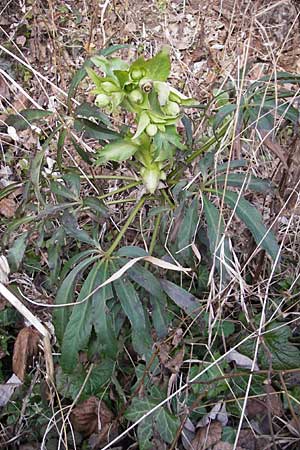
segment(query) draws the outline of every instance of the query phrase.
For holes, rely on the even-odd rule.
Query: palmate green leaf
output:
[[[155,418],[155,425],[162,439],[167,443],[171,444],[175,437],[178,429],[180,425],[180,420],[174,416],[169,413],[166,408],[160,407]]]
[[[300,352],[298,348],[289,341],[292,336],[292,333],[288,325],[284,325],[279,322],[274,322],[266,328],[268,332],[263,335],[264,345],[261,344],[259,348],[258,361],[261,368],[266,369],[270,367],[270,359],[271,357],[272,369],[283,370],[299,368],[300,364]],[[242,344],[240,351],[244,353],[251,358],[253,356],[256,343],[255,339],[251,339]],[[268,349],[266,352],[265,345]]]
[[[134,397],[131,403],[131,404],[127,409],[124,415],[128,420],[132,422],[136,422],[138,420],[152,409],[158,404],[158,402],[151,400],[147,398],[141,399]]]
[[[165,126],[165,132],[158,131],[154,137],[153,141],[155,152],[154,156],[156,161],[164,161],[168,159],[172,158],[175,149],[177,148],[181,150],[185,150],[185,146],[181,143],[181,139],[179,134],[177,131],[175,126]]]
[[[93,367],[88,378],[87,377],[87,369],[82,366],[81,364],[77,365],[76,370],[71,374],[67,374],[62,371],[61,367],[58,367],[56,378],[57,388],[58,392],[66,398],[71,398],[73,401],[81,391],[80,401],[87,399],[93,395],[101,395],[103,392],[103,386],[109,381],[110,381],[113,374],[115,363],[112,359],[104,359]]]
[[[153,427],[152,418],[150,417],[151,418],[147,418],[140,423],[137,428],[137,434],[139,446],[139,450],[153,450],[153,445],[152,441],[153,433]]]
[[[78,306],[74,304],[63,338],[61,360],[61,367],[66,373],[70,373],[75,369],[78,362],[78,353],[86,347],[88,343],[92,329],[93,323],[93,312],[91,298],[81,304],[80,302],[88,296],[94,289],[96,280],[97,274],[103,262],[101,261],[94,265],[83,284],[78,297]]]
[[[118,345],[117,344],[117,339],[113,328],[111,315],[106,302],[113,297],[113,293],[111,285],[107,285],[96,292],[92,298],[92,307],[93,325],[98,338],[103,348],[103,352],[110,357],[114,358],[117,352]],[[108,262],[106,260],[99,268],[95,281],[96,286],[100,285],[109,278]]]
[[[113,285],[123,310],[131,323],[132,329],[132,340],[134,349],[138,354],[148,356],[151,352],[152,343],[150,331],[145,316],[144,308],[138,295],[131,282],[125,278],[121,278],[113,282]]]
[[[75,72],[69,86],[68,97],[68,106],[69,110],[71,110],[72,98],[74,98],[76,94],[77,89],[81,81],[87,76],[87,72],[86,69],[87,67],[91,67],[92,65],[91,59],[89,59],[84,62],[83,67]],[[113,45],[99,51],[98,54],[105,56],[108,56],[113,53],[119,50],[130,47],[126,44],[116,44],[118,45]]]
[[[64,279],[60,287],[57,292],[55,300],[55,304],[59,305],[71,303],[74,298],[74,292],[75,284],[76,280],[80,273],[83,273],[86,268],[99,258],[99,255],[90,256],[91,250],[82,253],[72,260],[73,264],[77,262],[81,257],[85,258],[84,260],[79,262]],[[64,333],[68,322],[71,311],[70,307],[60,307],[54,309],[53,315],[53,319],[55,328],[56,336],[59,342],[62,342]]]
[[[235,208],[235,212],[237,215],[245,224],[249,229],[252,234],[257,245],[259,245],[275,260],[279,252],[279,247],[277,242],[275,236],[271,230],[267,230],[263,223],[261,215],[257,209],[249,202],[243,198],[238,196],[235,192],[225,191],[224,199],[226,203],[229,207],[233,209]],[[215,192],[222,198],[223,193],[218,191]]]
[[[200,307],[200,303],[198,299],[187,291],[179,286],[169,281],[164,279],[160,279],[160,283],[163,289],[169,297],[173,300],[175,304],[181,308],[190,316],[194,318],[196,317]]]
[[[158,432],[164,441],[170,444],[174,440],[177,431],[180,424],[180,420],[174,416],[171,415],[165,408],[161,407],[150,416],[145,419],[145,424],[138,435],[149,443],[153,435],[154,431]],[[131,404],[124,415],[129,421],[135,422],[152,409],[159,403],[159,400],[155,401],[155,400],[146,398],[144,399],[140,399],[134,398]],[[148,449],[147,445],[143,448]]]
[[[225,227],[223,218],[221,215],[219,210],[209,201],[207,197],[203,193],[202,199],[204,212],[207,224],[207,232],[208,236],[211,255],[214,256],[216,253],[216,258],[215,262],[218,272],[225,275],[227,273],[226,266],[220,263],[221,248],[218,246],[223,236],[225,231]],[[224,238],[224,255],[228,263],[232,262],[232,257],[229,246],[228,238]]]
[[[144,110],[140,115],[138,120],[138,124],[136,132],[134,136],[133,135],[133,139],[135,139],[141,135],[141,134],[146,128],[150,123],[150,119],[148,115]]]
[[[168,48],[164,48],[152,58],[145,62],[146,76],[155,81],[167,81],[170,73],[171,67],[169,52]]]
[[[244,190],[252,190],[258,192],[266,193],[272,191],[272,184],[270,181],[261,179],[254,176],[250,174],[242,173],[235,173],[233,174],[228,174],[228,176],[224,175],[219,176],[212,181],[217,185],[215,186],[224,186],[225,184],[229,186],[240,187],[244,186]]]
[[[28,233],[27,231],[26,233],[24,233],[14,241],[11,247],[9,248],[7,256],[8,261],[10,268],[13,272],[18,270],[23,259],[27,245]]]
[[[39,109],[25,109],[16,114],[10,115],[6,120],[6,125],[12,126],[17,130],[25,130],[31,127],[31,124],[35,122],[44,118],[48,117],[54,113],[51,111]]]
[[[129,140],[120,140],[113,143],[108,144],[101,149],[98,154],[97,164],[103,164],[109,161],[116,161],[118,162],[125,161],[134,155],[139,148],[140,147]]]

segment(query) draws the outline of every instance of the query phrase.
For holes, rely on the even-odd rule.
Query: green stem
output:
[[[155,221],[155,224],[149,248],[149,255],[152,255],[155,246],[157,241],[157,238],[161,221],[162,214],[160,212],[157,217]],[[145,267],[147,269],[149,265],[149,262],[146,262]]]
[[[127,230],[136,215],[143,205],[146,199],[145,197],[142,197],[133,209],[129,216],[124,225],[116,237],[113,243],[105,254],[106,258],[109,258],[120,242]]]
[[[121,199],[105,202],[105,205],[110,205],[126,203],[131,202],[136,202],[137,198],[124,198],[126,199]]]
[[[151,241],[149,248],[149,254],[152,255],[154,248],[156,244],[158,234],[161,221],[162,214],[160,212],[157,217],[155,223],[155,225]]]
[[[110,180],[115,180],[132,181],[136,181],[138,180],[134,177],[124,176],[104,175],[89,175],[85,176],[80,176],[80,178],[87,179],[85,178],[91,179]]]
[[[219,141],[219,140],[225,133],[228,127],[228,126],[227,122],[221,127],[220,131],[213,136],[208,139],[200,148],[196,150],[186,159],[184,163],[185,165],[190,163],[196,159],[199,156],[207,151],[214,144]],[[182,171],[185,167],[178,167],[177,169],[173,170],[170,174],[168,178],[172,178]]]
[[[175,206],[170,199],[167,193],[163,188],[161,191],[164,198],[171,208],[174,209]]]
[[[101,200],[105,198],[110,197],[114,195],[122,192],[137,186],[137,185],[141,184],[142,181],[136,181],[134,182],[129,184],[121,187],[115,190],[97,197],[100,201]]]

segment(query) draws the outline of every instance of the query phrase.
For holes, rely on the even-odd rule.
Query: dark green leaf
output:
[[[246,200],[241,197],[239,199],[237,194],[233,192],[226,191],[224,197],[225,202],[227,203],[229,207],[235,209],[235,212],[240,219],[244,222],[251,232],[257,245],[259,245],[269,253],[273,260],[275,260],[279,252],[279,247],[277,243],[276,239],[272,231],[267,229],[263,223],[262,218],[258,210]],[[218,196],[222,197],[223,193],[218,192]]]
[[[193,133],[192,122],[190,118],[186,115],[183,115],[183,116],[181,120],[185,128],[186,138],[186,142],[188,146],[191,146],[193,141]]]
[[[59,366],[58,368],[56,378],[58,392],[66,398],[71,398],[73,401],[81,391],[80,400],[88,399],[90,396],[102,394],[102,387],[111,379],[114,368],[114,361],[107,359],[103,359],[100,364],[95,364],[90,373],[87,379],[87,370],[82,365],[78,365],[72,374],[65,374]]]
[[[106,140],[110,141],[118,139],[120,137],[119,134],[103,126],[97,124],[89,120],[85,119],[81,119],[77,118],[74,122],[74,126],[75,130],[81,133],[84,133],[87,137],[96,139],[100,141],[106,141]]]
[[[81,157],[83,161],[90,165],[92,165],[91,157],[92,155],[87,151],[79,144],[76,141],[72,136],[71,140],[74,147],[79,156]]]
[[[8,251],[7,257],[10,267],[13,272],[18,270],[23,259],[27,245],[28,232],[26,232],[16,239],[13,244]]]
[[[231,114],[236,110],[237,106],[234,104],[229,104],[225,105],[219,109],[214,119],[213,126],[214,131],[218,130],[217,129],[222,123],[227,116]]]
[[[224,175],[219,176],[212,181],[218,186],[224,186],[225,184],[229,186],[240,187],[244,186],[244,190],[252,190],[258,192],[266,193],[272,190],[272,183],[267,180],[260,179],[250,174],[242,173],[236,173],[232,174],[228,174],[228,176]]]
[[[0,200],[1,200],[9,195],[15,190],[22,186],[22,183],[12,183],[2,189],[0,189]]]
[[[99,255],[94,256],[90,256],[77,264],[65,278],[57,292],[55,300],[55,304],[58,305],[67,304],[72,302],[74,298],[74,291],[76,280],[79,274],[83,272],[90,265],[96,260],[99,259]],[[54,309],[53,317],[57,339],[62,342],[63,337],[69,318],[71,311],[70,307],[60,307]],[[86,251],[79,255],[76,255],[76,259],[74,258],[72,262],[78,261],[82,255],[87,256],[92,251]]]
[[[78,201],[78,199],[73,192],[72,192],[63,185],[63,184],[56,181],[51,181],[50,186],[50,188],[51,192],[64,198],[66,198],[73,201]]]
[[[103,348],[103,352],[109,356],[115,358],[117,351],[117,340],[113,328],[111,315],[106,302],[113,297],[113,294],[111,285],[107,285],[97,291],[92,298],[92,307],[93,325],[96,333]],[[104,262],[99,268],[95,281],[96,286],[100,285],[109,278],[108,263]]]
[[[164,407],[160,407],[155,418],[155,424],[158,431],[162,439],[166,442],[170,444],[175,439],[176,433],[180,425],[180,420],[174,416],[171,415]]]
[[[203,177],[206,178],[208,174],[213,167],[214,166],[215,152],[211,151],[212,152],[206,152],[204,156],[199,162],[199,168]]]
[[[137,434],[139,446],[139,450],[153,450],[153,445],[152,441],[153,433],[153,428],[152,419],[151,417],[142,421],[138,426],[137,430]]]
[[[82,242],[84,242],[95,247],[98,247],[98,242],[97,242],[91,237],[90,237],[88,233],[82,229],[79,228],[76,220],[74,216],[70,213],[66,211],[65,210],[62,220],[63,225],[67,234]]]
[[[195,317],[199,311],[200,307],[200,303],[198,299],[187,291],[179,286],[167,280],[161,279],[160,283],[163,289],[170,298],[174,301],[176,305],[183,309],[189,316]]]
[[[282,370],[297,368],[300,366],[300,352],[298,348],[289,341],[292,336],[290,327],[279,322],[275,322],[267,327],[267,332],[263,335],[264,345],[261,344],[259,348],[258,359],[261,368],[265,369],[269,368],[271,362],[273,369]],[[242,344],[240,351],[244,353],[249,357],[253,357],[256,341],[256,340],[251,339]]]
[[[147,256],[149,255],[143,248],[134,246],[128,246],[120,248],[117,252],[117,255],[120,256],[129,257],[131,258]]]
[[[176,242],[178,251],[178,255],[179,259],[187,264],[192,264],[193,260],[193,252],[190,246],[192,244],[197,228],[199,218],[198,209],[198,201],[196,197],[190,205],[185,210],[183,219],[178,231]]]
[[[142,287],[151,294],[156,297],[164,297],[164,293],[157,278],[147,269],[141,265],[137,263],[131,268],[127,272],[130,278]]]
[[[59,133],[58,141],[57,146],[57,164],[60,171],[62,171],[62,157],[63,149],[67,135],[67,130],[64,128],[62,128]]]
[[[74,112],[74,115],[78,118],[83,118],[88,120],[91,121],[94,119],[101,122],[108,127],[112,125],[109,118],[96,106],[92,104],[85,102],[78,106]]]
[[[220,274],[226,275],[226,265],[221,263],[222,260],[221,255],[221,246],[219,245],[221,241],[225,231],[225,227],[223,218],[221,215],[219,210],[209,201],[205,195],[202,196],[204,212],[207,223],[207,231],[209,242],[211,255],[213,256],[216,255],[215,263],[218,270]],[[229,246],[228,238],[224,238],[224,255],[227,264],[231,264],[232,258]]]
[[[145,317],[144,308],[132,284],[126,279],[119,279],[113,283],[113,284],[120,302],[123,310],[131,323],[132,329],[132,338],[135,351],[141,355],[149,355],[151,352],[151,338]]]
[[[109,216],[108,209],[104,204],[103,201],[102,201],[95,197],[87,197],[83,199],[83,206],[86,206],[98,213],[102,216],[104,217],[108,217]]]
[[[54,112],[40,109],[24,109],[17,114],[11,115],[7,117],[6,124],[9,126],[13,126],[17,130],[24,130],[30,128],[32,123],[47,117],[53,114]]]
[[[216,168],[216,172],[225,172],[229,169],[230,170],[247,166],[247,162],[245,159],[241,159],[239,160],[229,161],[222,164],[219,164]]]
[[[94,290],[96,277],[102,262],[97,262],[93,267],[83,284],[78,297],[78,305],[74,305],[66,328],[64,333],[62,345],[61,366],[66,373],[71,373],[75,368],[78,362],[77,360],[78,352],[86,347],[88,343],[92,329],[93,323],[93,312],[91,298],[82,303],[79,302],[83,300]]]
[[[135,422],[141,418],[141,417],[147,413],[157,405],[157,402],[150,400],[146,398],[145,399],[141,399],[134,397],[131,404],[127,409],[125,413],[125,417],[131,422]]]
[[[128,270],[128,276],[134,280],[138,284],[151,294],[150,297],[150,301],[152,308],[152,321],[159,339],[164,338],[167,334],[168,330],[167,309],[167,299],[161,287],[159,282],[155,276],[148,270],[139,264],[137,264]]]

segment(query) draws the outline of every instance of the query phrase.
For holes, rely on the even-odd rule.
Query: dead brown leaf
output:
[[[213,450],[233,450],[234,446],[228,442],[220,441],[220,442],[214,445],[212,449]],[[235,448],[237,449],[235,450],[245,450],[241,447],[239,446]]]
[[[24,379],[26,367],[29,360],[31,358],[38,353],[38,344],[40,340],[39,333],[34,329],[30,327],[24,327],[19,333],[17,337],[16,341],[14,345],[13,358],[13,372],[17,375],[19,379],[23,381]]]
[[[2,74],[0,74],[0,95],[2,99],[8,99],[10,95],[9,86],[6,80]]]
[[[283,414],[283,406],[280,397],[276,392],[274,388],[270,385],[265,385],[264,389],[267,395],[259,398],[250,398],[247,403],[247,415],[249,419],[256,419],[265,417],[268,413],[269,408],[271,415],[281,417]]]
[[[255,435],[251,429],[241,429],[238,441],[238,446],[239,446],[244,450],[257,450],[268,449],[267,445],[269,444],[269,440],[265,438],[255,436]]]
[[[2,215],[6,217],[6,218],[10,218],[14,217],[16,209],[16,205],[15,201],[11,198],[5,198],[1,200],[0,201],[0,215]]]
[[[286,169],[288,169],[287,160],[287,158],[282,148],[279,143],[273,140],[272,139],[268,134],[268,133],[260,129],[260,133],[263,139],[263,144],[279,158],[283,164]]]
[[[287,427],[292,434],[297,437],[299,437],[300,435],[300,418],[299,418],[295,416],[295,417],[290,420],[287,424]]]
[[[183,362],[184,354],[185,350],[183,346],[176,355],[170,360],[165,364],[165,367],[171,371],[173,373],[178,373],[180,369]]]
[[[82,433],[84,437],[88,437],[95,433],[97,434],[96,440],[98,445],[104,444],[107,440],[107,438],[111,431],[114,416],[105,403],[94,396],[93,396],[75,407],[71,414],[71,421],[76,431]]]
[[[216,444],[221,440],[222,430],[222,425],[217,421],[211,423],[205,427],[201,428],[197,431],[196,435],[191,444],[191,447],[195,450],[205,450],[212,446]]]

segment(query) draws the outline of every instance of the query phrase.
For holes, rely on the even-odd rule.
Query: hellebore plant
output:
[[[136,129],[135,133],[128,131],[125,137],[121,140],[115,141],[104,146],[99,153],[98,164],[103,164],[109,161],[125,161],[133,156],[147,192],[152,193],[156,190],[161,180],[165,180],[166,176],[165,170],[167,165],[172,168],[175,149],[184,149],[177,127],[181,117],[182,107],[194,105],[195,101],[185,96],[171,86],[166,82],[170,72],[170,58],[167,50],[164,49],[151,59],[145,60],[142,56],[130,65],[119,58],[107,58],[103,56],[96,56],[92,58],[93,64],[101,69],[103,76],[99,76],[95,71],[89,68],[86,69],[96,88],[91,91],[95,94],[95,105],[109,112],[113,113],[122,108],[135,115]]]

